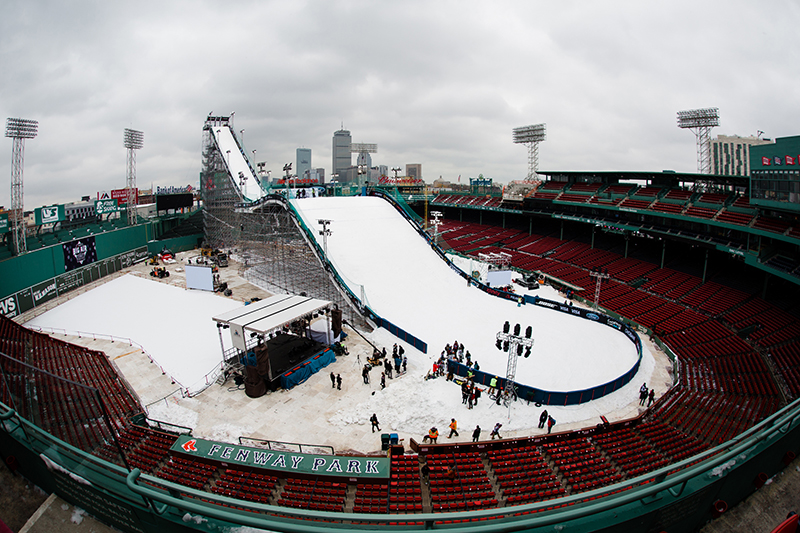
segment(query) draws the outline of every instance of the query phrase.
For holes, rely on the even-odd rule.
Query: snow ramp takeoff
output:
[[[254,202],[261,198],[265,192],[257,175],[232,129],[229,117],[209,117],[206,123],[206,128],[210,135],[210,139],[214,144],[216,149],[220,156],[228,178],[233,186],[238,192],[244,202]]]
[[[531,357],[518,359],[516,382],[550,391],[572,391],[590,388],[616,380],[635,366],[639,360],[637,349],[623,333],[600,323],[532,305],[522,305],[490,295],[472,286],[435,252],[414,226],[389,202],[383,198],[368,196],[295,199],[289,202],[321,249],[327,245],[329,263],[347,288],[375,313],[422,339],[428,344],[431,364],[446,344],[457,340],[466,346],[483,371],[504,377],[507,364],[507,354],[495,349],[495,337],[505,321],[533,327],[535,343]],[[319,220],[331,220],[326,244],[319,234]],[[654,362],[648,351],[639,370],[649,375]]]

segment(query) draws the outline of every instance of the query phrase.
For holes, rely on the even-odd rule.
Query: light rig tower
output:
[[[719,112],[718,108],[705,108],[682,111],[677,112],[678,127],[684,129],[689,129],[695,133],[697,144],[697,172],[701,174],[711,174],[710,139],[709,134],[712,127],[719,126]]]
[[[11,229],[13,233],[14,252],[19,255],[27,252],[26,231],[24,216],[23,183],[24,153],[24,140],[35,138],[38,132],[38,121],[19,118],[7,118],[5,137],[13,138],[12,151],[11,180]]]
[[[128,225],[135,225],[137,221],[137,209],[136,205],[138,193],[136,183],[136,159],[135,150],[143,148],[143,132],[126,128],[124,131],[124,145],[127,150],[126,194],[126,198],[128,215]]]
[[[513,130],[513,142],[517,144],[525,144],[528,148],[528,173],[525,182],[533,182],[537,180],[538,165],[539,143],[546,140],[546,123],[538,124],[515,128]]]

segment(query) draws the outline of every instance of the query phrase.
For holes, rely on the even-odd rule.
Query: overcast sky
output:
[[[696,170],[695,136],[675,125],[678,110],[718,106],[722,123],[711,134],[785,136],[800,134],[800,5],[796,0],[756,1],[587,2],[357,1],[262,1],[106,2],[6,1],[0,21],[0,116],[39,120],[39,135],[25,147],[25,208],[68,201],[125,185],[126,153],[122,144],[123,128],[142,129],[146,138],[136,160],[139,187],[198,184],[203,123],[207,114],[235,114],[235,130],[244,129],[244,147],[276,174],[295,157],[296,147],[312,148],[312,166],[331,170],[331,135],[343,124],[355,141],[379,144],[372,162],[392,167],[421,162],[426,181],[486,176],[502,182],[526,177],[527,148],[512,143],[511,128],[546,122],[548,139],[540,146],[540,170]],[[0,205],[10,206],[11,139],[0,152]]]

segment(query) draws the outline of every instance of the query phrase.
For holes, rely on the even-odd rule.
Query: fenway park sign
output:
[[[389,478],[389,459],[382,457],[361,457],[318,455],[289,452],[284,452],[224,443],[214,442],[183,435],[172,445],[172,451],[205,459],[249,467],[253,467],[289,473],[322,476],[384,478]]]

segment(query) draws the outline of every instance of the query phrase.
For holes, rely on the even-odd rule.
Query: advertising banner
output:
[[[8,214],[7,213],[3,213],[1,214],[0,215],[0,234],[6,233],[10,231]]]
[[[95,200],[95,213],[98,215],[113,213],[119,210],[118,203],[117,199],[108,198],[108,199]]]
[[[60,205],[46,206],[35,209],[35,224],[38,225],[53,223],[65,220],[65,208],[63,204]]]
[[[62,245],[65,264],[65,271],[69,271],[92,263],[97,261],[97,255],[94,235],[93,236],[68,242]]]
[[[196,438],[182,434],[173,445],[171,450],[181,454],[187,454],[201,459],[221,461],[231,464],[281,471],[287,473],[321,476],[355,477],[360,478],[389,478],[389,460],[385,457],[369,457],[317,455],[269,450],[225,443],[219,443]]]
[[[111,198],[117,200],[119,205],[127,203],[127,189],[116,189],[111,191]],[[135,206],[138,202],[138,195],[139,191],[137,187],[137,189],[133,189],[133,203]]]

